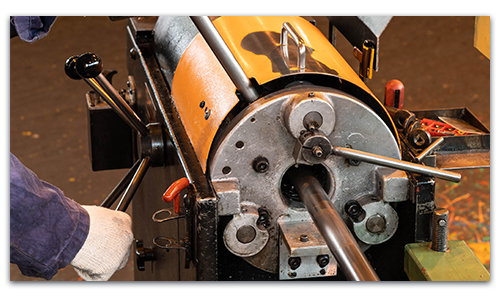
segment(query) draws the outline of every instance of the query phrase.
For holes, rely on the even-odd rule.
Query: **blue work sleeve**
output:
[[[87,237],[89,229],[89,215],[78,203],[64,196],[63,192],[54,186],[39,179],[32,171],[27,168],[11,153],[10,160],[10,262],[17,265],[24,275],[50,279],[62,268],[66,267],[72,260],[81,248]]]
[[[53,16],[10,16],[11,28],[11,38],[17,35],[23,41],[31,43],[44,37],[48,34],[51,28],[57,17]]]

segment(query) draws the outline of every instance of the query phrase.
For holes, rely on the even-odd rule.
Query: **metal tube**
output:
[[[442,179],[454,182],[459,182],[461,178],[460,174],[452,172],[426,166],[385,157],[373,154],[342,147],[333,147],[332,150],[335,155],[343,157],[348,159],[352,159],[374,164],[380,165],[393,168],[425,175],[432,176]]]
[[[428,155],[435,149],[444,141],[444,137],[441,137],[439,138],[431,144],[425,149],[417,156],[415,157],[414,161],[420,163],[424,157],[425,158]]]
[[[126,211],[126,210],[142,180],[148,169],[150,164],[150,157],[145,157],[141,162],[141,163],[125,192],[116,209],[120,211]]]
[[[132,109],[126,101],[120,96],[116,90],[111,84],[104,76],[101,72],[95,79],[97,82],[113,101],[122,112],[128,119],[127,123],[131,123],[132,127],[136,129],[140,134],[144,136],[149,134],[149,130],[146,126]]]
[[[117,103],[110,96],[103,88],[95,78],[83,78],[83,80],[99,94],[110,106],[129,126],[133,128],[142,135],[148,135],[149,131],[145,125],[139,120],[133,121],[133,117],[127,116]]]
[[[349,280],[360,281],[378,281],[380,280],[356,242],[353,236],[336,210],[321,185],[309,169],[301,168],[301,170],[295,170],[290,172],[288,176],[298,192],[300,197],[319,231],[324,238],[328,246],[339,263],[341,269]]]
[[[133,166],[122,179],[118,184],[101,204],[100,207],[110,208],[112,205],[123,192],[131,181],[141,162],[141,160],[137,160],[137,161]]]
[[[259,96],[258,92],[253,86],[245,73],[228,47],[208,16],[191,16],[190,18],[196,26],[207,43],[237,88],[241,93],[246,101],[250,103],[256,100]]]

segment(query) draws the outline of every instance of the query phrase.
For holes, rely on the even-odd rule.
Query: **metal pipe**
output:
[[[441,137],[439,138],[431,144],[417,156],[414,158],[414,162],[418,162],[419,163],[428,155],[435,149],[444,141],[444,137]]]
[[[126,101],[120,96],[116,90],[111,84],[104,76],[102,73],[95,77],[96,82],[102,87],[103,91],[107,93],[109,98],[112,99],[116,106],[121,110],[124,115],[128,119],[127,123],[137,130],[140,134],[144,136],[149,134],[149,130],[146,126],[132,109]]]
[[[333,154],[339,156],[346,158],[384,166],[402,170],[425,175],[432,176],[442,179],[454,182],[459,182],[461,178],[460,174],[452,172],[426,166],[422,165],[385,157],[352,149],[334,146],[332,149]]]
[[[331,251],[339,263],[341,269],[349,280],[358,281],[378,281],[380,280],[356,242],[353,236],[336,210],[318,180],[312,175],[312,171],[308,168],[302,168],[299,170],[294,170],[289,172],[288,176],[298,192],[300,197],[319,231],[324,238]]]
[[[126,190],[116,209],[116,210],[125,211],[130,203],[135,193],[141,182],[149,167],[150,163],[150,157],[146,157],[142,159],[142,160],[140,165],[131,181]]]
[[[83,80],[99,94],[103,99],[129,126],[133,128],[142,135],[148,135],[149,131],[145,125],[139,120],[134,121],[133,119],[134,117],[127,116],[117,103],[110,96],[99,83],[95,78],[83,78]]]
[[[259,98],[259,94],[252,84],[234,56],[211,21],[207,16],[191,16],[190,18],[196,26],[207,43],[237,88],[241,93],[246,101],[250,103]]]
[[[126,188],[132,179],[138,168],[140,163],[141,163],[141,160],[137,160],[135,164],[133,166],[122,179],[101,204],[100,207],[110,208],[117,199],[123,192]]]

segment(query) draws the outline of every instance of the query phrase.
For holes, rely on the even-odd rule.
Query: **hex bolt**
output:
[[[345,204],[344,209],[347,215],[355,222],[361,222],[365,217],[366,213],[363,209],[361,205],[355,200],[350,200]]]
[[[252,163],[253,170],[259,173],[263,173],[267,171],[269,167],[269,161],[264,157],[260,156],[256,158],[255,158]]]
[[[448,248],[448,221],[449,211],[444,208],[439,208],[434,210],[433,214],[432,227],[432,240],[431,249],[438,252],[446,252]]]
[[[369,232],[374,233],[378,233],[382,232],[385,228],[386,222],[384,218],[378,214],[376,214],[367,219],[366,224],[366,228]]]
[[[257,225],[262,227],[267,228],[271,225],[270,224],[271,217],[268,211],[264,208],[259,208],[258,211],[259,216],[257,220]]]
[[[329,255],[318,255],[316,259],[317,262],[320,267],[321,269],[329,264]]]
[[[301,258],[299,257],[290,257],[288,261],[288,263],[290,267],[292,270],[296,270],[301,264]]]

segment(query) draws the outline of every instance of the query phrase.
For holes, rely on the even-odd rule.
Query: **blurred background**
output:
[[[90,51],[99,55],[103,59],[105,69],[113,69],[119,72],[113,79],[113,84],[117,89],[126,88],[126,21],[111,22],[108,17],[59,17],[47,37],[29,45],[17,38],[10,39],[10,150],[25,165],[36,173],[38,177],[62,189],[67,196],[84,205],[100,204],[125,174],[128,170],[92,171],[89,157],[85,94],[90,89],[84,82],[71,80],[64,74],[64,62],[68,57]],[[489,129],[490,125],[490,61],[473,46],[475,18],[470,16],[462,17],[394,17],[381,36],[379,59],[380,69],[367,84],[379,99],[384,99],[384,85],[391,79],[398,79],[405,84],[405,108],[411,110],[463,107],[468,107]],[[436,199],[438,207],[447,207],[450,211],[449,240],[463,239],[468,243],[483,264],[489,269],[490,257],[490,170],[486,169],[460,170],[463,176],[460,184],[438,181],[436,187]],[[358,71],[358,63],[352,54],[352,47],[337,31],[337,47],[354,69]],[[117,281],[133,281],[134,256],[130,256],[129,264],[110,279]],[[52,281],[81,281],[72,267],[68,266],[56,274]],[[15,265],[10,266],[10,281],[44,281],[40,279],[23,276]],[[316,19],[318,27],[326,34],[328,21],[323,17],[307,17]]]

